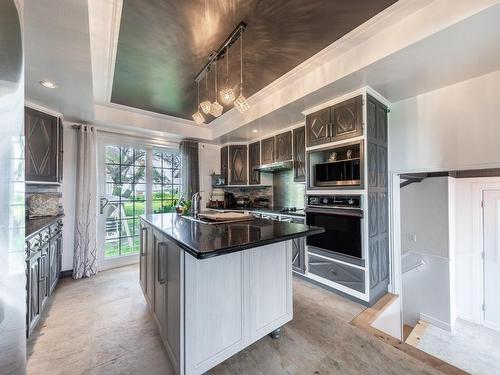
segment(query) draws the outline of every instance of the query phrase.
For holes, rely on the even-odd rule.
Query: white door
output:
[[[500,190],[492,191],[483,191],[483,235],[484,257],[484,323],[488,326],[500,330]]]
[[[98,153],[99,169],[99,186],[100,208],[98,224],[98,266],[100,270],[137,262],[138,258],[140,237],[140,215],[147,213],[153,213],[172,212],[179,199],[180,190],[180,153],[175,149],[155,147],[143,144],[129,144],[104,138],[99,141]]]

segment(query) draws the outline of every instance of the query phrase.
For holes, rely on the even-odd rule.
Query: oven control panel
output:
[[[361,195],[308,195],[307,198],[307,202],[309,207],[315,207],[356,208],[361,208]]]

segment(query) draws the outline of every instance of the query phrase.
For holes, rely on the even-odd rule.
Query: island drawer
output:
[[[331,281],[345,286],[351,289],[364,293],[365,291],[365,273],[363,269],[357,268],[322,257],[317,256],[309,252],[309,263],[308,261],[309,269],[309,273],[316,275]]]

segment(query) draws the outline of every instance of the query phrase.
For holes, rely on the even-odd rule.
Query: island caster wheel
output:
[[[280,338],[282,333],[282,329],[281,327],[273,331],[269,334],[271,338],[275,340]]]

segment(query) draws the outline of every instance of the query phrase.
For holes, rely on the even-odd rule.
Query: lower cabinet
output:
[[[62,249],[62,222],[58,221],[53,227],[42,230],[40,232],[30,236],[26,241],[27,248],[26,271],[27,280],[26,289],[27,302],[26,321],[27,337],[29,337],[36,326],[44,309],[58,282],[61,269]],[[37,238],[37,241],[32,241]]]
[[[148,233],[148,227],[141,222],[140,243],[140,253],[139,257],[140,263],[140,285],[143,292],[145,295],[147,292],[147,258],[146,258],[148,242],[151,240],[151,236]]]
[[[298,238],[292,240],[292,266],[294,271],[305,275],[306,268],[305,270],[305,238]]]
[[[309,273],[313,274],[325,279],[344,286],[362,293],[365,293],[365,274],[364,270],[341,263],[336,262],[333,260],[317,256],[310,252],[308,257],[309,261]]]

